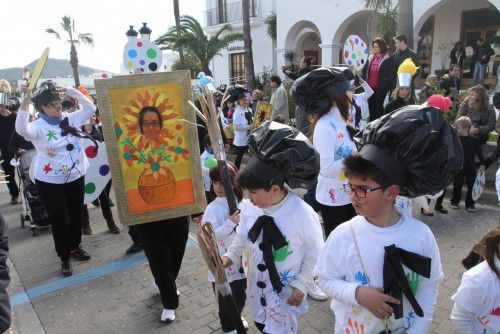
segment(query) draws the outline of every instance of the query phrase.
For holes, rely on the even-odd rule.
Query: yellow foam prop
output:
[[[399,67],[397,73],[398,74],[404,73],[408,73],[412,75],[412,76],[416,74],[419,67],[416,67],[411,58],[408,58],[403,61],[403,62]]]

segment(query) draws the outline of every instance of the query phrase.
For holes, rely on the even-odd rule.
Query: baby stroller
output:
[[[38,195],[36,187],[30,178],[29,172],[31,164],[36,153],[36,149],[30,149],[21,154],[16,155],[16,161],[17,165],[16,168],[19,179],[23,209],[23,213],[20,214],[20,221],[23,228],[25,227],[25,222],[29,221],[33,236],[36,236],[36,227],[44,227],[51,226],[45,209]]]

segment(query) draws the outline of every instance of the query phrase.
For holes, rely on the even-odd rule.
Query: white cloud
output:
[[[152,31],[151,40],[155,39],[166,31],[168,27],[175,24],[172,0],[147,0],[141,1],[123,0],[119,1],[107,0],[67,1],[43,0],[13,1],[7,0],[2,2],[2,9],[0,13],[0,21],[4,29],[1,39],[0,62],[0,68],[17,67],[23,67],[40,56],[45,47],[50,47],[50,58],[69,59],[69,45],[44,32],[46,28],[52,28],[60,32],[62,39],[69,39],[63,33],[60,23],[62,16],[69,15],[75,19],[75,29],[81,33],[92,33],[95,40],[94,48],[82,44],[78,49],[79,64],[118,73],[122,62],[123,47],[127,41],[125,34],[131,24],[137,30],[142,26],[142,22],[147,22]],[[187,14],[195,17],[204,25],[205,0],[179,0],[180,10],[181,15]]]

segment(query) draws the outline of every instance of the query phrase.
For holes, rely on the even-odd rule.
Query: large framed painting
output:
[[[100,114],[103,124],[103,130],[120,220],[123,225],[133,225],[202,212],[206,205],[201,171],[200,156],[194,111],[190,108],[187,102],[191,97],[191,88],[189,71],[177,71],[160,73],[119,76],[109,79],[96,80],[95,84]]]
[[[266,121],[267,121],[271,120],[272,110],[273,107],[271,103],[268,103],[263,101],[259,101],[256,107],[255,117],[254,122],[254,128],[256,128]]]

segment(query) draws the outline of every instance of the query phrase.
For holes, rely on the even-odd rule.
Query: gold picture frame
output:
[[[253,128],[256,128],[266,121],[272,120],[271,119],[272,111],[274,106],[270,103],[262,101],[259,101],[256,107],[255,116],[254,121]]]
[[[120,221],[125,226],[133,225],[194,214],[205,211],[206,203],[201,168],[198,138],[194,111],[188,106],[188,101],[191,97],[191,83],[189,70],[148,74],[127,75],[95,80],[98,104],[117,204]]]

